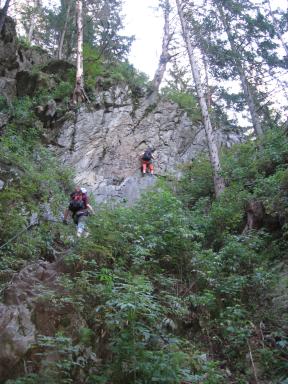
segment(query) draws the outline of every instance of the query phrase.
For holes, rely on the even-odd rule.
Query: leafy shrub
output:
[[[58,236],[61,226],[57,223],[45,223],[41,222],[41,226],[37,226],[23,232],[30,223],[31,215],[35,214],[41,219],[44,211],[48,209],[55,218],[59,220],[59,215],[63,208],[63,203],[66,199],[65,190],[71,184],[71,172],[62,168],[50,152],[39,144],[39,132],[37,128],[23,127],[12,122],[5,130],[5,134],[1,138],[0,145],[1,161],[12,171],[6,181],[4,189],[0,192],[1,196],[0,202],[1,210],[0,219],[1,231],[0,240],[2,245],[19,233],[16,240],[8,244],[1,253],[1,268],[13,268],[17,269],[27,261],[48,254],[54,238]],[[26,108],[17,105],[14,110],[14,116],[18,119],[20,115],[26,117]],[[30,105],[30,101],[25,101],[26,105]]]
[[[0,112],[7,110],[7,109],[8,106],[7,101],[5,97],[0,95]]]
[[[183,109],[187,114],[193,123],[198,123],[202,121],[202,117],[201,113],[197,99],[192,93],[182,92],[177,90],[166,88],[162,91],[163,96],[179,105],[179,107]]]
[[[61,81],[58,85],[53,91],[52,95],[53,99],[60,100],[64,101],[71,97],[71,96],[73,92],[74,85],[73,82],[67,82]]]
[[[186,164],[182,169],[183,173],[183,177],[180,181],[177,192],[178,196],[184,201],[187,206],[191,208],[196,201],[206,196],[212,198],[214,193],[213,179],[212,170],[211,164],[206,154],[201,154],[194,159],[190,164]]]
[[[83,50],[83,59],[85,76],[85,80],[88,87],[94,88],[95,86],[97,76],[102,76],[105,72],[105,66],[103,62],[103,60],[100,53],[94,48],[86,44],[85,43]]]
[[[148,78],[145,74],[138,71],[130,64],[126,61],[122,62],[107,62],[107,61],[96,48],[94,48],[86,44],[83,51],[84,57],[84,61],[85,81],[87,86],[93,90],[95,88],[96,82],[97,77],[103,77],[103,83],[109,87],[113,84],[118,83],[125,83],[129,85],[133,93],[137,93],[140,88],[146,87],[148,82]]]

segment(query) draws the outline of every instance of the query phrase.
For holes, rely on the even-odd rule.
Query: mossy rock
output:
[[[42,72],[55,75],[61,80],[64,81],[68,81],[71,71],[75,70],[75,66],[72,64],[64,60],[52,60],[43,67],[42,68]]]
[[[54,78],[42,72],[33,73],[28,71],[19,71],[16,76],[17,86],[17,97],[29,96],[33,96],[39,91],[45,89],[50,90],[56,86],[56,82]]]

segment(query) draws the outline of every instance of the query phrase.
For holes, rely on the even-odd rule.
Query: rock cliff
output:
[[[179,166],[184,163],[190,161],[201,151],[206,149],[205,133],[200,123],[193,124],[184,111],[170,101],[160,100],[157,105],[150,106],[148,99],[143,96],[135,103],[134,96],[128,86],[118,84],[106,90],[98,90],[95,102],[87,106],[82,106],[77,112],[69,113],[67,119],[58,132],[55,140],[58,145],[54,148],[61,161],[75,170],[75,182],[84,186],[92,192],[97,202],[104,202],[112,199],[131,203],[138,198],[143,190],[151,187],[159,176],[165,176],[171,174],[177,176],[181,171]],[[154,148],[156,157],[154,164],[156,177],[142,176],[140,169],[140,157],[147,146]],[[236,135],[225,136],[220,132],[218,136],[219,145],[240,140]]]
[[[57,139],[56,153],[65,164],[72,166],[76,174],[75,181],[89,189],[93,194],[98,202],[106,201],[112,198],[130,203],[139,197],[141,191],[153,185],[158,175],[162,176],[179,173],[178,165],[192,159],[205,145],[205,137],[201,127],[193,126],[185,114],[173,103],[166,101],[160,101],[154,108],[149,107],[145,98],[140,99],[137,110],[133,105],[133,96],[128,87],[124,85],[117,85],[106,91],[99,92],[93,105],[81,107],[77,112],[72,113],[60,129]],[[154,162],[156,178],[148,175],[142,176],[140,169],[140,157],[147,146],[154,147],[156,158]]]

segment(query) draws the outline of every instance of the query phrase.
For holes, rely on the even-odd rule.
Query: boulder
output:
[[[51,99],[44,105],[40,105],[36,107],[35,112],[36,116],[44,123],[44,128],[51,128],[56,118],[57,108],[57,106],[55,100]]]
[[[15,98],[16,94],[16,80],[11,78],[5,77],[0,77],[0,96],[4,97],[7,102],[10,103]],[[0,125],[1,127],[1,123],[0,121]]]
[[[39,261],[34,264],[29,265],[14,276],[4,292],[4,299],[0,307],[0,379],[5,380],[15,376],[15,372],[20,375],[24,365],[19,363],[31,352],[32,345],[34,352],[37,345],[37,338],[39,335],[54,336],[59,328],[66,329],[69,336],[74,337],[78,334],[79,328],[88,326],[71,303],[57,305],[57,300],[51,302],[50,298],[67,294],[60,283],[60,276],[64,267],[61,262],[50,262]],[[46,359],[42,348],[42,359]]]
[[[15,23],[12,18],[6,17],[4,26],[1,33],[0,38],[0,76],[5,77],[13,77],[15,74],[19,66],[17,59],[17,43],[16,34]]]
[[[19,97],[28,96],[32,96],[38,91],[42,89],[51,89],[55,87],[56,83],[54,79],[48,75],[43,73],[44,72],[39,72],[35,73],[27,71],[19,71],[16,76],[17,86],[17,96]]]
[[[34,66],[41,67],[46,64],[49,60],[50,58],[48,54],[45,50],[38,46],[26,47],[20,44],[17,48],[17,58],[19,65],[19,70],[27,70],[27,71],[31,70]]]
[[[31,320],[31,313],[27,307],[23,305],[15,305],[7,306],[3,304],[0,304],[0,346],[1,344],[0,353],[0,378],[5,380],[10,369],[16,366],[35,341],[35,327]]]
[[[62,60],[52,60],[42,67],[42,72],[49,74],[57,75],[58,78],[63,81],[67,81],[68,79],[69,73],[70,71],[75,69],[74,65],[66,61]]]

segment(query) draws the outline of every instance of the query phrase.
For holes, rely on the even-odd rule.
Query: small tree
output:
[[[63,49],[64,41],[66,33],[71,10],[72,4],[72,0],[68,0],[64,25],[61,33],[58,50],[58,59],[61,60],[62,58]]]
[[[76,13],[77,35],[77,50],[76,73],[76,82],[73,94],[73,103],[77,103],[85,100],[89,101],[84,89],[84,82],[83,59],[83,7],[82,0],[76,0]]]
[[[157,68],[153,79],[152,84],[153,91],[152,96],[158,93],[160,86],[164,76],[167,64],[170,59],[169,48],[169,44],[171,40],[172,35],[170,30],[170,26],[169,17],[171,9],[170,5],[169,0],[165,0],[160,3],[161,8],[163,9],[164,17],[164,27],[162,43],[162,51],[160,56],[159,63]]]
[[[190,39],[187,25],[180,0],[176,0],[177,7],[178,13],[182,28],[183,38],[186,44],[190,65],[200,105],[203,121],[205,131],[207,139],[209,151],[210,160],[212,165],[213,173],[214,188],[216,197],[218,197],[224,191],[225,185],[224,180],[221,175],[221,170],[218,150],[214,135],[206,101],[205,98],[205,94],[201,82],[200,73],[195,56],[194,57],[193,48]]]

